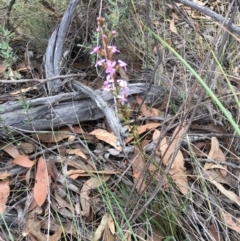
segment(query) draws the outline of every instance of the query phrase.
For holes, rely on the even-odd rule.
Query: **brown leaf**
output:
[[[134,159],[132,163],[133,175],[133,179],[136,186],[137,191],[141,194],[145,188],[144,177],[143,171],[144,169],[145,163],[143,159],[143,157],[140,152],[139,149],[135,148],[134,153]]]
[[[50,133],[45,133],[37,134],[33,135],[34,138],[46,143],[55,143],[61,141],[70,137],[70,136],[74,136],[72,132],[64,130],[63,131]]]
[[[69,203],[59,195],[57,190],[56,189],[55,187],[54,191],[54,195],[59,207],[62,208],[68,208],[70,212],[74,213],[73,207],[69,204],[71,203]]]
[[[35,149],[35,147],[32,143],[24,142],[23,143],[22,142],[20,146],[24,151],[24,152],[28,154],[32,153]]]
[[[6,207],[6,202],[7,202],[10,191],[9,182],[8,180],[3,180],[5,181],[0,181],[0,213],[3,213],[5,211]]]
[[[221,149],[220,150],[218,139],[216,137],[212,137],[211,140],[211,147],[210,151],[208,155],[208,158],[216,161],[220,161],[225,162],[225,156]],[[206,170],[213,168],[216,168],[216,165],[213,163],[205,163],[204,168]],[[225,166],[219,165],[219,167],[223,167],[220,170],[220,171],[224,177],[227,175],[227,167]]]
[[[11,176],[11,172],[10,174],[8,171],[4,171],[6,172],[0,173],[0,180],[6,179],[7,177]]]
[[[62,235],[62,227],[58,227],[60,228],[49,238],[49,241],[59,241]]]
[[[31,161],[28,157],[29,156],[24,155],[20,155],[14,159],[13,162],[13,163],[18,165],[21,166],[28,168],[32,167],[35,163],[35,161]]]
[[[122,151],[122,147],[120,146],[115,145],[117,144],[117,140],[115,135],[103,129],[97,129],[93,131],[89,134],[95,135],[93,136],[96,136],[96,138],[109,144],[115,148],[120,151]]]
[[[15,158],[20,155],[19,151],[17,149],[14,145],[10,144],[6,145],[8,146],[3,147],[3,150],[8,153],[11,157]]]
[[[217,229],[215,224],[213,223],[212,223],[209,228],[209,232],[211,233],[214,238],[215,241],[223,241],[220,235],[220,233]]]
[[[187,174],[186,169],[184,166],[184,158],[182,152],[179,150],[177,154],[169,172],[171,175],[173,180],[179,188],[180,190],[183,194],[187,195],[189,191],[187,179]],[[177,145],[181,138],[184,131],[184,124],[182,127],[180,126],[176,128],[173,134],[174,139],[168,146],[166,138],[163,138],[163,139],[159,145],[158,148],[160,151],[162,159],[164,165],[168,165],[169,162],[171,157],[175,150]]]
[[[89,195],[91,190],[99,187],[105,182],[109,179],[110,176],[105,176],[103,177],[92,177],[84,183],[84,184],[80,192],[80,201],[82,209],[82,215],[88,217],[90,214],[90,199]]]
[[[152,129],[154,129],[161,125],[160,123],[150,122],[144,125],[140,126],[137,127],[137,132],[139,135],[144,133],[144,132],[148,131]],[[131,136],[127,138],[125,142],[126,142],[126,144],[133,140],[133,137]]]
[[[164,235],[158,230],[154,230],[153,234],[152,235],[152,239],[148,240],[151,241],[149,240],[156,241],[162,241],[164,239]]]
[[[240,206],[240,200],[239,196],[234,193],[233,191],[229,191],[224,188],[224,186],[219,183],[215,180],[214,180],[210,177],[209,179],[211,183],[215,185],[219,190],[222,194],[223,194],[228,198],[234,202],[239,206]]]
[[[38,205],[41,206],[45,201],[48,193],[49,185],[49,179],[47,170],[47,166],[45,161],[41,156],[38,162],[37,170],[36,175],[36,181],[34,187],[34,198]]]
[[[231,229],[239,233],[240,233],[240,218],[236,218],[232,216],[232,215],[228,213],[223,211],[222,214],[224,218],[225,224]]]
[[[115,234],[115,226],[114,221],[111,215],[112,214],[109,214],[108,219],[108,226],[110,230],[113,235]]]
[[[3,63],[0,59],[0,74],[2,74],[7,68],[7,66],[3,65]]]
[[[159,130],[155,129],[153,134],[152,139],[154,143],[157,143],[157,141],[160,136],[161,132]]]
[[[71,155],[72,154],[76,155],[83,158],[83,159],[87,160],[87,157],[86,156],[80,148],[76,148],[78,149],[67,149],[66,152],[67,153]]]
[[[171,20],[169,20],[170,24],[170,29],[173,33],[178,34],[175,24],[174,18]]]
[[[139,96],[137,96],[136,99],[137,103],[142,107],[140,109],[142,113],[145,117],[159,117],[161,113],[158,109],[148,107],[144,102],[142,105],[142,98]]]
[[[71,171],[67,171],[65,175],[68,176],[69,176],[73,179],[75,179],[79,177],[92,176],[93,173],[97,174],[101,174],[110,175],[118,173],[117,171],[109,170],[96,171],[94,170],[69,170]]]
[[[26,231],[29,237],[30,235],[31,239],[33,237],[35,237],[37,241],[46,241],[46,237],[41,231],[41,221],[37,219],[37,215],[41,213],[42,213],[42,209],[38,206],[30,212],[27,218],[26,227]]]
[[[98,241],[101,237],[106,227],[107,229],[108,218],[108,214],[104,214],[104,215],[101,220],[101,222],[96,231],[95,232],[94,236],[93,241]]]
[[[37,89],[36,85],[35,87],[33,86],[31,87],[23,88],[19,90],[11,92],[10,94],[12,95],[16,95],[27,92],[34,89]],[[14,72],[13,75],[14,76],[15,76]]]

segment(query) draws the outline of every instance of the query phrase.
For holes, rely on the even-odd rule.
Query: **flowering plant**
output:
[[[100,33],[101,38],[102,46],[98,46],[94,47],[94,48],[90,54],[97,54],[98,56],[95,66],[96,67],[100,66],[105,69],[105,73],[106,75],[105,80],[102,87],[103,91],[111,92],[113,96],[117,98],[119,104],[123,106],[126,102],[129,94],[129,89],[126,81],[121,79],[117,79],[117,73],[120,67],[126,71],[127,64],[121,60],[116,61],[113,57],[115,53],[119,53],[120,52],[115,45],[109,45],[110,38],[117,36],[117,32],[114,30],[106,34],[107,31],[105,25],[105,19],[101,17],[97,17],[97,24],[98,26],[96,31]]]

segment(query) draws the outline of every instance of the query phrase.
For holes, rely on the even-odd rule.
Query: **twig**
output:
[[[240,170],[240,166],[238,165],[236,165],[232,163],[226,162],[215,160],[209,159],[197,158],[197,161],[200,162],[207,163],[211,163],[217,165],[227,166],[232,168]],[[183,160],[186,162],[192,162],[194,161],[190,158],[187,158]]]
[[[42,84],[44,84],[44,83],[58,79],[63,79],[77,77],[85,77],[86,75],[86,73],[76,73],[78,74],[61,75],[55,76],[50,78],[44,79],[29,79],[13,80],[0,80],[0,83],[9,84],[15,84],[31,82],[38,82]]]
[[[230,20],[226,20],[225,17],[222,16],[213,11],[208,8],[204,6],[202,6],[192,1],[188,0],[176,0],[173,2],[176,2],[181,3],[206,15],[212,18],[223,25],[228,27],[234,32],[240,35],[240,27],[234,24],[233,23],[228,26]]]

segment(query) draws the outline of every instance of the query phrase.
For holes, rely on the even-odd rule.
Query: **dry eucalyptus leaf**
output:
[[[47,166],[45,160],[41,157],[38,161],[38,163],[36,175],[36,179],[34,187],[34,198],[37,204],[40,206],[45,202],[48,193],[49,185],[49,179],[47,170]]]
[[[115,148],[120,151],[122,151],[122,147],[121,146],[117,146],[117,139],[115,135],[103,129],[97,129],[93,131],[89,134],[96,136],[95,137],[98,139],[107,143]]]
[[[28,156],[24,155],[20,155],[16,157],[13,161],[13,163],[27,168],[31,168],[34,164],[35,165],[36,162],[35,161],[31,161]]]
[[[6,202],[7,202],[10,191],[9,182],[8,180],[3,180],[5,181],[0,181],[0,213],[3,213],[5,211],[6,207]]]
[[[109,179],[110,175],[108,176],[105,175],[104,177],[92,177],[85,182],[80,192],[80,201],[82,209],[82,215],[88,217],[90,214],[90,199],[89,195],[92,189],[95,189],[99,187],[105,182]]]
[[[107,227],[108,219],[108,214],[104,214],[104,215],[101,220],[101,223],[100,224],[95,232],[94,236],[93,241],[98,241],[101,237],[104,231]]]

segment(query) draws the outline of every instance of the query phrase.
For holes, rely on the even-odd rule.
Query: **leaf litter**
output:
[[[62,240],[68,236],[72,240],[82,237],[86,240],[115,240],[120,239],[133,240],[134,232],[142,240],[164,240],[174,236],[175,240],[186,240],[176,235],[185,232],[189,240],[197,240],[197,236],[204,240],[239,240],[240,224],[238,208],[240,204],[239,191],[239,140],[228,136],[232,131],[227,122],[210,103],[198,111],[199,117],[209,111],[211,118],[199,118],[192,123],[186,135],[182,135],[184,128],[179,124],[184,118],[177,111],[178,103],[170,103],[167,110],[165,102],[157,103],[141,102],[145,99],[137,95],[136,102],[141,111],[127,125],[129,130],[135,130],[125,139],[126,151],[116,145],[116,137],[109,129],[105,121],[89,122],[73,127],[75,134],[68,126],[46,133],[23,134],[19,140],[5,140],[1,143],[0,196],[1,211],[8,225],[19,240]],[[175,11],[168,5],[169,14],[164,15],[169,28],[167,33],[169,45],[180,51],[188,49],[183,55],[191,62],[197,64],[196,55],[191,53],[192,42],[188,43],[182,33],[192,36],[192,31]],[[161,227],[148,232],[151,228],[143,225],[143,215],[136,218],[131,227],[122,226],[124,235],[119,239],[117,225],[124,223],[124,214],[130,220],[152,195],[156,186],[161,184],[164,176],[166,182],[161,185],[161,190],[146,209],[146,213],[150,216],[148,221],[159,215]],[[183,79],[192,79],[187,70],[184,77],[177,59],[166,52],[167,58],[159,73],[173,79],[173,90],[176,86],[179,92],[184,92],[187,85],[191,86],[192,82],[181,84]],[[237,109],[233,102],[229,89],[225,87],[225,80],[218,79],[222,96],[228,95],[225,102],[234,118]],[[9,90],[9,95],[22,95],[27,98],[29,93],[37,92],[39,88],[25,85]],[[209,18],[182,4],[175,5],[188,14],[192,20],[205,20]],[[180,210],[175,216],[183,214],[186,220],[170,220],[171,226],[164,229],[164,222],[172,213],[164,213],[167,208]],[[198,53],[205,52],[202,36],[196,35]],[[161,32],[162,22],[157,17],[153,22],[156,30]],[[163,232],[170,229],[174,232],[173,223],[183,228],[180,233]],[[16,69],[27,74],[26,64],[20,63]],[[193,1],[201,5],[211,5],[212,9],[220,7],[209,2]],[[131,81],[132,77],[121,69],[121,78]],[[0,60],[1,79],[7,68]],[[152,206],[160,205],[159,213],[152,213]],[[234,91],[238,90],[238,81],[232,80]],[[176,112],[178,119],[170,126],[171,120]],[[178,72],[174,77],[172,66],[178,66]],[[161,202],[166,194],[170,197],[167,203]],[[193,26],[201,31],[201,24],[195,22]],[[208,40],[212,38],[212,32],[204,34]],[[186,144],[182,144],[179,150],[175,149],[183,139]],[[233,68],[236,73],[240,70],[233,62]],[[170,81],[162,82],[163,86],[170,86]],[[25,218],[25,223],[18,222],[21,216]],[[162,46],[154,46],[153,52],[157,53],[157,49]],[[79,139],[85,144],[74,145]],[[200,86],[194,95],[198,99]],[[137,110],[129,108],[132,115]],[[136,67],[137,73],[143,70]],[[109,202],[113,205],[112,209],[108,206]],[[191,235],[186,227],[193,231]],[[231,237],[226,239],[226,232]],[[172,159],[175,150],[177,155]],[[166,117],[169,112],[171,119]],[[134,64],[140,61],[134,60]]]

